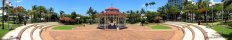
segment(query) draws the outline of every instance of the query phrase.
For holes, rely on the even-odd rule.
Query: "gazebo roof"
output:
[[[97,17],[105,17],[115,15],[118,17],[125,17],[126,15],[118,11],[118,9],[113,7],[110,7],[106,9],[106,12],[102,12],[101,14],[97,14]],[[112,11],[113,10],[115,11]]]
[[[118,9],[114,7],[110,7],[105,10],[118,10]]]
[[[106,13],[102,13],[105,14],[123,14],[119,12],[104,12]]]

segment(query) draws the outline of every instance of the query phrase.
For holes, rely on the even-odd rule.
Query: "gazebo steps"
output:
[[[107,29],[117,29],[117,27],[111,26],[110,26],[106,27],[106,30]],[[104,26],[100,26],[96,28],[101,29],[105,29],[105,26],[104,28]],[[122,26],[118,28],[120,28],[121,29],[126,29],[128,27]]]

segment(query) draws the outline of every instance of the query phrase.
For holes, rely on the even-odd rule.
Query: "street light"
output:
[[[182,22],[183,20],[182,19],[183,11],[180,12],[181,17],[179,17]]]

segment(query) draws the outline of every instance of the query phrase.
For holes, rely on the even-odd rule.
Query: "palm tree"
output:
[[[197,3],[198,7],[199,11],[198,9],[199,13],[203,13],[204,17],[204,22],[207,22],[207,14],[209,6],[209,0],[198,0],[198,5]]]
[[[147,9],[147,8],[149,5],[149,3],[145,3],[146,11]]]
[[[37,10],[38,8],[38,6],[37,5],[33,5],[32,8],[32,10]]]
[[[222,15],[221,13],[222,17],[222,25],[224,25],[224,15],[223,12],[224,14],[224,9],[227,8],[231,3],[232,5],[232,0],[222,0]],[[223,31],[222,33],[224,33],[224,29],[225,28],[224,26],[222,31]],[[225,21],[226,23],[226,20]]]
[[[74,19],[78,16],[77,15],[75,11],[74,10],[71,14],[71,18]]]
[[[54,14],[54,10],[51,6],[47,11],[48,12],[46,16],[47,16],[46,19],[48,21],[52,18],[50,17]]]
[[[141,14],[145,14],[146,13],[144,9],[142,8],[140,11]]]
[[[4,9],[5,5],[5,1],[7,0],[2,0],[2,7],[3,5],[2,10],[3,8],[2,13],[2,29],[4,29],[4,19],[5,7]]]
[[[166,20],[166,16],[168,15],[164,16],[166,12],[164,6],[160,7],[159,7],[157,11],[160,13],[163,18],[163,22],[164,21]]]
[[[220,4],[216,4],[213,9],[214,13],[217,13],[213,15],[216,15],[219,19],[219,15],[222,10],[222,5]],[[218,19],[213,19],[216,20]]]
[[[37,10],[40,14],[39,16],[40,20],[41,22],[43,17],[42,13],[45,13],[46,12],[46,8],[43,6],[38,6],[38,10]]]
[[[224,13],[226,12],[224,12],[226,8],[227,10],[228,8],[232,3],[232,0],[222,0],[223,4],[222,2],[222,7],[223,13]],[[223,16],[224,14],[223,15],[222,13],[222,18],[225,18]],[[228,15],[226,18],[228,19]],[[227,22],[227,20],[224,21]],[[228,13],[227,12],[227,14],[228,14]]]
[[[189,16],[188,16],[190,13],[190,20],[193,21],[194,16],[193,16],[195,12],[196,9],[197,11],[197,6],[191,3],[190,1],[186,0],[185,0],[183,4],[184,5],[182,9],[182,12],[186,14],[186,18],[185,16],[187,22]]]
[[[64,11],[60,11],[60,18],[63,17],[65,12]]]
[[[93,21],[91,20],[95,20],[94,17],[95,19],[95,14],[97,14],[97,11],[95,10],[91,7],[89,7],[88,11],[87,9],[87,14],[89,14],[91,21],[90,19],[91,22],[90,23],[91,25]]]
[[[177,15],[180,11],[177,6],[169,6],[168,11],[166,12],[170,13],[171,16],[175,16],[173,17],[171,18],[174,18],[176,20],[177,19]]]
[[[224,7],[222,8],[225,8],[232,4],[232,0],[222,0],[223,4]]]
[[[156,3],[155,2],[150,2],[149,4],[152,8]],[[153,11],[155,11],[154,9]]]

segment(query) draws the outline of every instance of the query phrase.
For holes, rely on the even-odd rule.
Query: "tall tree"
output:
[[[46,19],[48,21],[49,21],[54,13],[54,9],[51,7],[47,10]]]
[[[17,17],[16,21],[19,21],[16,23],[21,23],[23,20],[23,15],[24,17],[26,10],[21,6],[17,6],[19,7],[14,8],[14,12],[16,15],[16,19]]]
[[[38,11],[40,15],[39,16],[40,21],[42,21],[42,19],[44,15],[42,15],[46,13],[46,8],[43,6],[38,6],[38,10],[36,11]]]
[[[178,13],[180,13],[180,11],[177,6],[168,6],[167,10],[168,8],[168,11],[166,12],[171,13],[168,15],[172,16],[174,17],[168,17],[174,20],[178,19],[177,18]]]
[[[64,11],[60,11],[60,17],[63,17],[65,13]]]
[[[232,0],[222,0],[223,4],[223,8],[225,8],[232,4]]]
[[[78,16],[77,15],[75,11],[74,10],[71,14],[71,18],[74,19]]]
[[[155,7],[153,6],[157,3],[153,2],[151,2],[148,4],[152,7]],[[155,11],[154,8],[153,11]]]
[[[149,3],[145,3],[146,11],[147,9],[147,8],[149,5]]]
[[[200,14],[201,12],[204,16],[204,22],[207,22],[207,18],[208,20],[207,15],[209,7],[209,2],[210,4],[209,0],[198,0],[197,6],[198,4],[198,10]]]
[[[223,12],[222,17],[224,20],[224,16],[223,18],[224,14],[226,17],[225,22],[227,22],[228,18],[227,14],[230,14],[226,12],[228,12],[228,11],[224,9],[228,9],[228,7],[232,4],[232,0],[222,0],[222,8]]]
[[[141,14],[145,14],[146,13],[144,9],[142,8],[140,11]]]
[[[32,8],[32,10],[37,10],[38,8],[38,6],[37,5],[33,5]]]
[[[197,10],[197,6],[191,3],[193,2],[186,0],[184,1],[184,5],[182,9],[182,12],[186,14],[185,15],[184,17],[186,18],[186,21],[189,19],[192,21],[194,20],[192,19],[196,18],[192,15],[195,15],[195,11]],[[191,18],[189,18],[189,17],[190,17]]]
[[[97,14],[97,11],[95,10],[91,7],[90,6],[88,10],[87,11],[87,15],[88,13],[91,19],[90,22],[91,25],[93,21],[94,22],[93,20],[95,20],[95,14]]]
[[[167,7],[165,6],[161,6],[163,7],[159,7],[157,11],[160,13],[163,19],[164,22],[168,17],[167,12]]]

